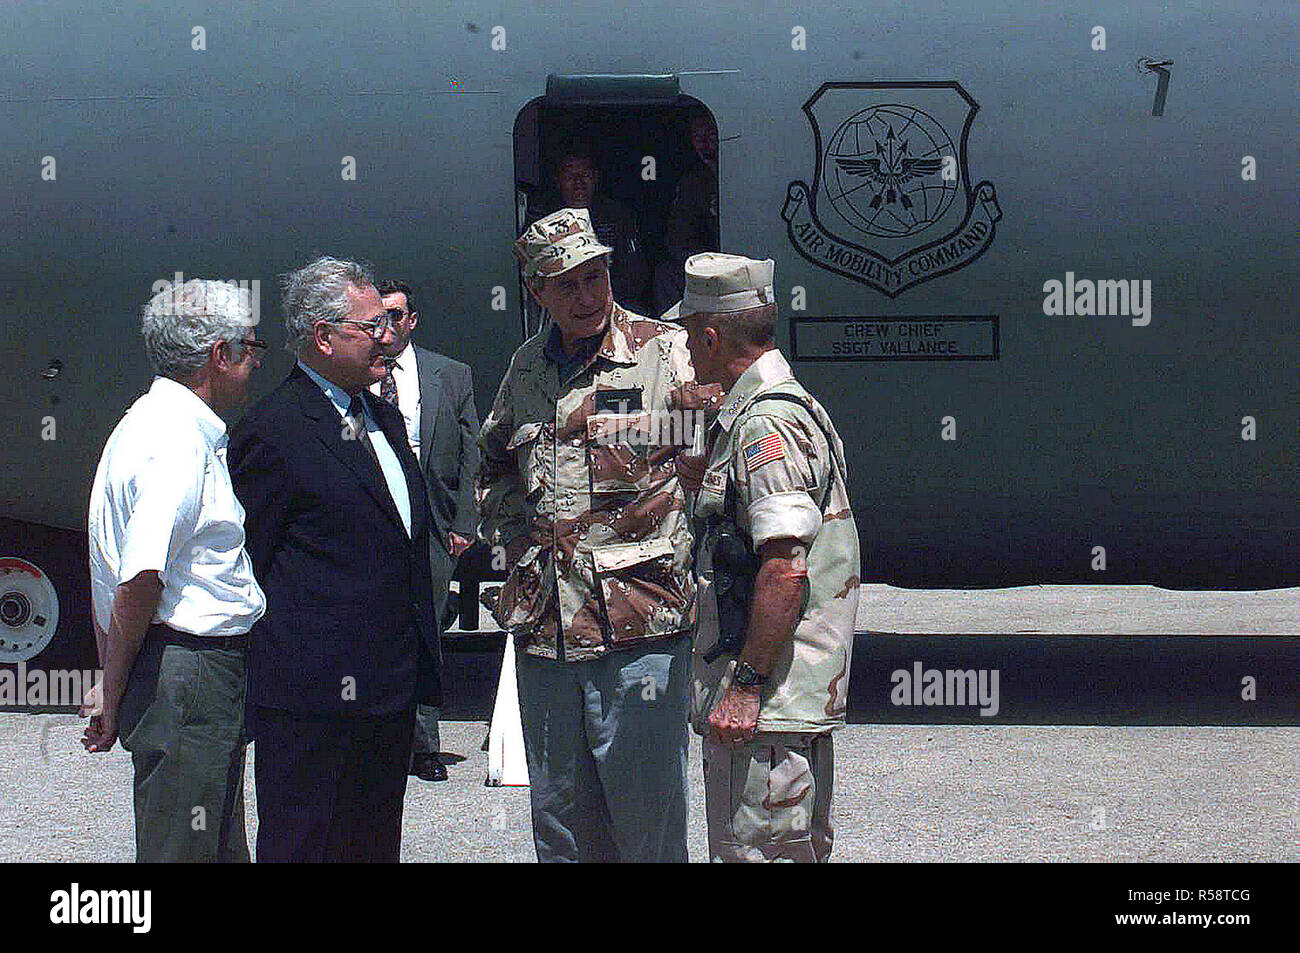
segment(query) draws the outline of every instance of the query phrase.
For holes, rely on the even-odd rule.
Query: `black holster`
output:
[[[719,640],[701,656],[705,662],[711,664],[723,654],[738,654],[743,647],[746,639],[754,582],[759,563],[742,534],[729,522],[721,522],[714,531],[712,551],[713,580],[719,624]]]

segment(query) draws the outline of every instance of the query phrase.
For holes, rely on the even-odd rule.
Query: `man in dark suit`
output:
[[[413,344],[409,339],[419,320],[412,289],[405,282],[385,280],[378,285],[384,306],[392,316],[395,341],[390,353],[396,355],[387,377],[370,390],[399,408],[405,424],[408,442],[425,478],[435,526],[430,535],[429,554],[435,604],[441,625],[449,622],[446,610],[449,586],[458,558],[473,542],[477,521],[474,485],[479,459],[478,445],[479,423],[474,401],[470,366]],[[446,769],[439,759],[438,708],[418,705],[410,773],[430,782],[447,780]]]
[[[423,477],[407,442],[400,413],[365,390],[388,373],[387,356],[393,345],[391,322],[367,267],[353,262],[323,257],[284,277],[287,347],[299,357],[293,372],[234,428],[229,453],[234,488],[246,511],[247,547],[269,607],[251,633],[248,663],[248,725],[255,747],[258,816],[257,861],[397,861],[415,704],[441,702],[437,660],[438,632],[427,555],[432,522]]]

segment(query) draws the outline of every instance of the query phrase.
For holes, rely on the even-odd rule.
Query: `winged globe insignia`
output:
[[[969,265],[988,248],[1001,215],[992,183],[984,181],[972,186],[968,174],[967,143],[978,105],[957,82],[824,83],[803,107],[814,132],[817,164],[811,188],[801,181],[790,182],[782,213],[792,245],[808,261],[895,298],[909,287]]]
[[[922,176],[940,173],[944,161],[939,158],[922,158],[909,155],[909,145],[906,139],[895,149],[895,132],[890,124],[884,144],[875,140],[877,157],[863,159],[849,156],[835,156],[836,164],[847,173],[854,176],[865,176],[881,187],[868,205],[873,209],[878,209],[883,201],[889,203],[900,202],[903,208],[910,210],[913,206],[912,200],[900,188],[902,184]]]

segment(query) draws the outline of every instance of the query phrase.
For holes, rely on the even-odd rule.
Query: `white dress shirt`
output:
[[[409,342],[398,357],[392,371],[397,390],[397,406],[404,419],[409,444],[416,459],[420,460],[421,436],[420,431],[421,399],[416,356],[414,346]],[[374,395],[380,396],[382,382],[377,382],[369,388]]]
[[[409,493],[404,473],[395,452],[381,429],[368,410],[365,414],[365,427],[392,499],[397,508],[409,538],[411,534],[411,510]],[[341,387],[329,381],[300,361],[298,364],[323,391],[339,412],[341,420],[345,420],[351,405],[351,398]]]
[[[244,634],[265,612],[265,595],[255,579],[244,543],[245,511],[233,492],[226,456],[228,439],[225,424],[198,395],[179,382],[158,376],[147,393],[136,400],[110,435],[98,465],[89,501],[88,531],[93,609],[101,630],[108,631],[116,587],[146,570],[158,571],[163,589],[153,621],[194,635],[218,637]]]

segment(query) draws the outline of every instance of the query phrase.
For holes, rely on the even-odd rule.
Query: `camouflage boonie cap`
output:
[[[601,243],[594,230],[588,209],[565,208],[543,217],[528,227],[514,244],[514,251],[521,264],[525,278],[548,277],[561,274],[595,257],[612,253],[613,249]]]

